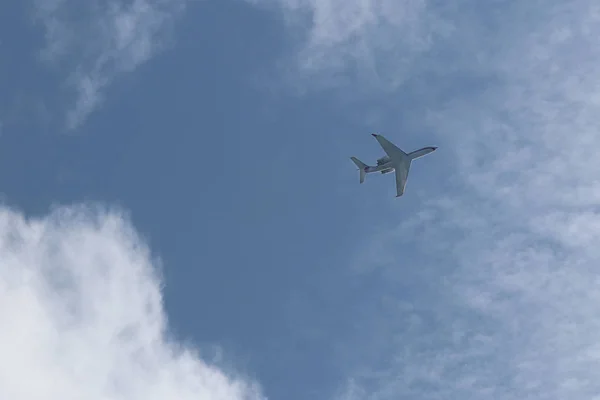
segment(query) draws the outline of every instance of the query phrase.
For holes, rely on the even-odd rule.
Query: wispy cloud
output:
[[[368,83],[369,89],[387,90],[394,89],[403,82],[410,70],[423,52],[430,48],[433,37],[446,34],[453,28],[430,12],[426,0],[362,0],[358,1],[320,0],[246,0],[251,3],[265,7],[274,7],[281,13],[287,25],[298,39],[297,47],[288,60],[283,60],[282,69],[284,77],[301,89],[311,86],[341,86],[357,79]]]
[[[120,75],[134,70],[153,56],[168,43],[171,25],[184,8],[187,0],[179,0],[87,1],[83,3],[73,0],[34,0],[35,8],[35,19],[41,23],[45,32],[45,46],[41,53],[41,58],[66,74],[65,83],[75,99],[67,114],[66,125],[71,129],[78,127],[103,100],[103,91]]]
[[[50,216],[35,219],[24,217],[21,213],[5,208],[0,208],[0,314],[0,398],[25,400],[34,399],[203,399],[240,400],[263,399],[259,387],[250,380],[203,360],[195,349],[174,341],[169,337],[167,321],[163,309],[157,263],[150,255],[149,250],[125,218],[119,213],[80,207],[56,209]]]
[[[347,390],[341,392],[343,398],[380,399],[414,398],[429,399],[587,399],[600,398],[600,345],[600,284],[597,271],[600,260],[600,162],[595,152],[600,145],[600,47],[596,39],[600,33],[600,5],[586,0],[535,2],[505,1],[492,6],[463,0],[460,7],[442,8],[418,3],[417,11],[443,16],[454,29],[438,41],[427,42],[427,31],[412,30],[429,45],[413,47],[424,55],[409,72],[414,79],[430,82],[426,107],[411,110],[422,117],[424,127],[437,133],[448,160],[455,160],[436,178],[451,182],[458,191],[430,193],[411,221],[401,223],[397,229],[372,240],[377,249],[368,254],[378,253],[377,264],[384,276],[373,300],[356,313],[362,323],[344,348],[355,356]],[[347,40],[351,46],[366,45],[366,51],[352,54],[361,63],[369,63],[381,35],[400,37],[408,25],[355,25],[348,21],[377,21],[357,12],[347,21],[342,11],[325,19],[314,18],[307,50],[329,45],[334,60],[348,62],[334,46]],[[375,1],[350,1],[339,7],[346,10],[374,10],[383,3]],[[287,10],[310,8],[317,14],[328,8],[320,4],[287,2]],[[377,61],[392,68],[398,61],[392,56]],[[405,43],[399,43],[390,54],[403,54]],[[394,207],[406,207],[406,202],[397,202]]]
[[[600,331],[598,283],[596,269],[599,261],[600,217],[598,210],[598,167],[593,151],[600,143],[595,129],[600,122],[598,68],[600,49],[596,44],[598,13],[588,1],[546,3],[538,9],[523,3],[501,11],[504,22],[472,45],[473,61],[479,60],[478,70],[496,79],[484,90],[436,104],[440,109],[431,114],[430,125],[457,154],[457,174],[449,178],[460,181],[463,193],[447,194],[445,201],[432,202],[430,213],[436,217],[420,220],[416,229],[402,225],[399,235],[415,235],[414,243],[443,243],[443,248],[421,247],[435,254],[421,255],[431,264],[415,265],[430,272],[419,284],[439,290],[444,302],[435,302],[434,307],[444,312],[425,328],[421,325],[419,341],[406,326],[401,331],[410,344],[387,367],[377,368],[383,378],[370,382],[374,398],[388,399],[398,394],[418,394],[422,398],[474,398],[589,399],[599,395],[600,387],[596,372],[600,367],[600,356],[596,338]],[[395,317],[408,314],[422,321],[429,313],[412,309]],[[460,29],[472,35],[482,34],[467,24]],[[435,256],[445,256],[445,263],[434,263]]]

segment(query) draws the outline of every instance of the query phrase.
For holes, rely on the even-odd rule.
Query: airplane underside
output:
[[[386,154],[386,155],[378,159],[376,166],[370,166],[357,159],[356,157],[351,157],[352,160],[359,169],[360,175],[360,183],[364,182],[365,178],[368,173],[381,172],[381,174],[387,174],[395,171],[397,198],[403,195],[412,161],[428,154],[438,149],[433,146],[425,147],[410,153],[406,153],[381,135],[376,134],[372,134],[377,140]]]

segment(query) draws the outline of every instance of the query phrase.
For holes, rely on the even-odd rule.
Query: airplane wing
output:
[[[393,160],[399,161],[407,158],[407,154],[399,148],[389,141],[383,136],[378,134],[372,134],[377,140],[382,148],[389,157]]]
[[[407,181],[408,175],[410,168],[410,162],[409,164],[405,164],[395,168],[395,177],[396,181],[397,197],[399,197],[403,195]]]

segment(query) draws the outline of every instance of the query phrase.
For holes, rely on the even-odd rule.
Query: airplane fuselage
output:
[[[403,168],[410,169],[411,159],[392,160],[390,157],[386,156],[377,160],[377,165],[373,166],[365,165],[365,173],[370,173],[381,172],[382,174],[386,174],[394,171],[398,168]]]
[[[374,166],[366,166],[365,168],[365,172],[368,173],[380,172],[385,173],[393,172],[395,169],[395,167],[394,163],[390,160],[388,162]]]

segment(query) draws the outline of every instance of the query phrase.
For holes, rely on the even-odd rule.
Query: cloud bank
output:
[[[167,322],[164,314],[156,263],[150,256],[148,249],[122,214],[83,207],[58,209],[45,218],[27,218],[20,213],[6,208],[0,208],[0,352],[0,398],[18,400],[53,399],[203,399],[244,400],[263,399],[257,384],[211,365],[202,359],[194,349],[169,340]]]
[[[183,11],[186,1],[180,0],[87,1],[83,2],[75,0],[34,0],[35,12],[34,18],[44,28],[45,46],[41,53],[41,58],[65,74],[65,84],[74,96],[74,103],[67,113],[66,124],[69,129],[77,128],[102,103],[103,93],[110,84],[121,75],[134,70],[155,55],[167,43],[171,26],[175,20]]]
[[[390,72],[399,67],[399,77],[425,81],[427,99],[415,98],[413,113],[423,119],[423,128],[438,135],[442,152],[449,154],[438,190],[428,194],[409,221],[400,221],[398,228],[373,239],[373,249],[364,251],[360,264],[375,265],[383,276],[372,301],[366,300],[355,316],[361,323],[345,342],[344,360],[352,359],[348,382],[339,392],[342,399],[386,399],[409,398],[432,399],[600,399],[600,345],[600,282],[597,271],[600,260],[600,162],[595,152],[600,146],[600,47],[596,39],[600,33],[600,5],[587,0],[530,2],[507,1],[488,6],[466,0],[446,7],[440,2],[395,2],[394,9],[383,12],[386,1],[348,1],[334,9],[335,2],[281,1],[278,5],[300,17],[312,16],[306,30],[308,39],[299,54],[302,59],[323,61],[309,65],[329,73],[353,62],[368,66],[382,42],[392,49],[378,60]],[[434,40],[428,33],[432,14],[446,22],[439,26],[453,27]],[[386,23],[387,16],[402,16],[403,6],[415,12],[409,23]],[[398,43],[379,39],[412,35],[420,38],[415,46],[400,39]],[[407,69],[398,54],[421,54]],[[371,85],[370,81],[352,79],[355,85]]]

